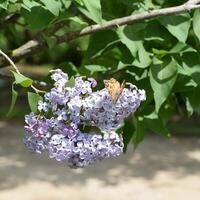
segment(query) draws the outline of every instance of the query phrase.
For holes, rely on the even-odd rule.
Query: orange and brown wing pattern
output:
[[[112,78],[109,80],[104,80],[104,82],[105,86],[109,93],[112,99],[112,102],[115,103],[116,103],[121,94],[122,93],[125,86],[125,81],[123,81],[121,85],[116,79]]]

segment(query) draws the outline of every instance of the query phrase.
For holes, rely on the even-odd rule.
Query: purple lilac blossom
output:
[[[105,88],[99,91],[92,92],[92,90],[97,84],[96,80],[90,77],[86,80],[82,77],[75,78],[75,83],[74,87],[67,87],[66,84],[68,81],[68,75],[63,72],[59,69],[51,71],[52,75],[51,77],[55,82],[54,86],[49,92],[44,95],[44,100],[38,102],[38,115],[31,113],[25,116],[25,120],[26,124],[25,129],[26,133],[23,141],[30,152],[37,153],[48,152],[50,158],[54,158],[58,161],[66,161],[69,166],[74,167],[83,167],[94,163],[105,158],[115,157],[120,155],[123,151],[123,140],[121,134],[116,133],[117,128],[119,128],[123,122],[128,116],[136,111],[142,101],[146,98],[144,90],[140,90],[130,83],[126,84],[130,87],[124,89],[117,102],[114,105],[108,92]],[[84,126],[95,127],[102,131],[99,133],[93,131],[85,133],[85,132],[79,128]],[[49,117],[49,113],[51,113],[51,117]]]

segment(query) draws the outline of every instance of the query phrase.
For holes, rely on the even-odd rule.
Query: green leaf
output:
[[[189,53],[185,53],[182,57],[182,67],[185,72],[185,76],[186,75],[190,76],[194,80],[196,84],[200,85],[200,63],[199,65],[200,61],[200,58],[198,53],[188,52]]]
[[[48,37],[44,36],[45,39],[49,48],[51,49],[52,48],[57,44],[57,40],[55,36],[49,36],[51,37],[46,36]]]
[[[17,0],[9,0],[9,2],[8,6],[6,10],[7,13],[19,13],[19,11],[21,8],[21,3]]]
[[[179,42],[168,52],[172,54],[175,53],[181,53],[192,52],[196,52],[198,51],[187,44],[185,43]]]
[[[144,40],[149,41],[160,41],[162,42],[167,39],[166,32],[166,31],[163,26],[160,25],[157,20],[152,20],[147,23],[147,26],[145,30],[145,35]]]
[[[133,122],[127,121],[123,127],[123,136],[124,150],[123,148],[124,153],[126,153],[128,145],[133,137],[135,128],[133,124]]]
[[[40,6],[42,5],[38,3],[38,2],[30,0],[23,0],[22,8],[24,8],[29,11],[31,11],[31,8],[36,6]]]
[[[28,25],[32,30],[36,30],[37,31],[41,30],[45,28],[51,23],[54,18],[54,15],[48,10],[40,6],[35,6],[30,9],[30,11],[24,8],[21,9],[22,16],[23,16],[25,20],[28,24]]]
[[[70,19],[70,20],[75,22],[81,25],[88,25],[88,23],[84,21],[79,17],[77,16],[73,16],[75,17],[71,17],[67,18]]]
[[[143,45],[142,44],[138,50],[138,55],[134,61],[133,64],[134,65],[140,68],[145,68],[149,66],[151,62],[150,55],[145,49]]]
[[[64,5],[64,6],[66,9],[69,8],[72,2],[72,0],[61,0]]]
[[[59,16],[59,12],[60,12],[62,7],[62,3],[60,1],[52,0],[45,0],[41,1],[44,3],[46,9],[50,11],[54,16]]]
[[[86,55],[88,58],[94,58],[100,55],[108,48],[112,45],[119,41],[119,40],[116,33],[114,31],[110,30],[107,30],[99,32],[92,34],[92,36],[90,38],[89,45],[87,50]]]
[[[66,84],[66,87],[70,87],[71,88],[75,86],[75,80],[73,76],[72,76]]]
[[[23,87],[30,87],[32,85],[33,81],[33,80],[21,74],[15,73],[17,72],[12,71],[12,72],[14,75],[15,79],[15,83],[18,84],[19,84]]]
[[[0,0],[0,8],[2,8],[6,10],[7,10],[8,6],[8,0]]]
[[[164,124],[168,124],[167,123],[177,112],[177,103],[174,103],[178,101],[177,100],[175,96],[176,95],[171,95],[168,99],[163,105],[161,109],[160,108],[159,116],[162,120]]]
[[[90,71],[91,76],[92,75],[96,72],[104,72],[108,70],[103,66],[99,65],[86,65],[83,67]]]
[[[178,74],[176,82],[173,88],[173,91],[176,92],[185,92],[192,89],[192,88],[197,86],[197,84],[191,79],[192,78],[188,76],[185,74],[180,74],[180,72],[178,72]]]
[[[69,77],[76,76],[74,75],[79,75],[78,70],[74,64],[70,62],[64,62],[60,64],[59,63],[58,68],[60,68],[61,69],[68,74]]]
[[[194,11],[193,22],[193,29],[195,34],[199,40],[200,42],[200,10],[198,9]]]
[[[186,97],[186,108],[188,112],[188,115],[191,116],[193,114],[194,110],[200,107],[200,85],[196,87],[195,87],[191,90],[187,92],[186,92],[184,96]]]
[[[145,129],[144,118],[142,117],[138,117],[136,120],[135,126],[135,130],[133,138],[134,148],[138,148],[136,147],[138,146],[140,142],[142,142],[143,139],[145,134]]]
[[[121,52],[122,54],[120,55],[120,59],[117,67],[116,70],[113,71],[114,73],[120,70],[124,69],[129,66],[133,66],[132,65],[134,59],[130,52],[127,48],[123,49]]]
[[[191,102],[190,103],[190,98],[186,96],[186,109],[189,117],[193,114],[194,110],[194,109]]]
[[[186,44],[181,42],[179,42],[170,50],[160,49],[152,48],[152,52],[157,55],[162,56],[173,54],[176,54],[190,52],[197,52],[197,50]]]
[[[162,56],[169,54],[169,51],[167,51],[163,49],[158,49],[152,48],[152,52],[157,55]]]
[[[12,98],[10,107],[8,112],[6,116],[9,117],[10,117],[11,114],[13,110],[18,96],[18,92],[14,90],[14,82],[12,85]]]
[[[164,124],[162,120],[157,114],[156,112],[152,112],[151,114],[147,115],[144,116],[145,122],[145,123],[149,129],[158,134],[162,136],[169,137],[170,137],[170,134],[168,130]]]
[[[76,2],[80,5],[84,5],[83,4],[81,0],[73,0]]]
[[[100,0],[82,0],[89,13],[89,16],[93,21],[97,23],[101,23],[102,21],[101,5]]]
[[[149,75],[150,79],[150,83],[152,88],[154,92],[154,95],[155,103],[156,110],[158,113],[161,106],[165,101],[170,93],[174,84],[176,80],[177,74],[177,65],[175,61],[169,60],[164,60],[160,63],[156,64],[152,64],[150,68],[150,73]]]
[[[38,102],[43,100],[43,98],[39,95],[35,93],[31,92],[28,92],[28,102],[32,112],[36,113],[37,112],[37,108]]]
[[[146,25],[143,23],[139,23],[141,24],[127,25],[129,26],[119,27],[117,31],[118,35],[121,40],[122,43],[125,44],[130,51],[134,57],[136,57],[138,50],[142,44],[144,33],[144,32]]]
[[[119,28],[117,32],[119,37],[120,38],[122,43],[126,45],[126,46],[129,50],[135,59],[133,63],[133,65],[134,65],[140,68],[146,68],[151,62],[150,55],[145,49],[143,45],[144,30],[145,30],[146,25],[142,23],[138,24],[121,27]]]
[[[167,28],[170,33],[180,41],[183,42],[185,42],[187,38],[189,29],[190,27],[190,23],[191,23],[190,19],[190,15],[187,13],[182,14],[173,16],[164,16],[159,19],[160,23],[165,27]]]

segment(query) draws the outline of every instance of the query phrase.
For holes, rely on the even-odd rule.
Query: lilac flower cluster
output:
[[[117,102],[113,105],[111,97],[105,88],[99,91],[92,92],[92,90],[97,84],[93,78],[84,79],[83,77],[76,77],[72,88],[67,85],[70,81],[67,74],[62,72],[61,69],[53,70],[51,78],[55,81],[54,87],[49,92],[44,95],[44,100],[38,102],[38,114],[31,113],[25,116],[25,120],[26,124],[25,128],[26,134],[24,138],[24,142],[29,150],[34,153],[40,153],[47,151],[50,158],[54,158],[58,161],[67,161],[68,165],[74,167],[83,167],[105,158],[119,156],[123,150],[123,142],[121,134],[116,133],[117,128],[122,124],[124,119],[132,113],[136,111],[141,102],[146,99],[144,90],[139,90],[133,85],[129,83],[129,88],[124,88],[122,93]],[[86,126],[90,128],[89,132],[85,131]]]

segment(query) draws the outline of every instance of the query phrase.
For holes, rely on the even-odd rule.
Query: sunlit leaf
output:
[[[95,73],[96,72],[105,72],[107,70],[104,66],[98,65],[86,65],[83,67],[90,71],[91,75]]]
[[[31,8],[37,6],[41,6],[41,4],[35,1],[29,0],[23,0],[22,8],[26,8],[24,9],[31,11]]]
[[[6,10],[8,6],[8,0],[0,0],[0,8],[2,8]]]
[[[88,11],[89,16],[91,19],[97,23],[101,23],[102,21],[101,5],[100,0],[82,0]]]
[[[167,98],[170,93],[173,86],[176,80],[177,74],[177,65],[175,61],[169,60],[165,60],[158,64],[152,64],[150,68],[150,75],[149,73],[150,79],[150,83],[154,92],[154,96],[155,102],[156,111],[158,112],[161,106]]]
[[[53,0],[44,0],[42,1],[45,6],[46,9],[50,11],[53,15],[58,16],[60,11],[61,11],[62,6],[61,1]]]
[[[117,32],[120,39],[122,43],[126,45],[135,59],[133,64],[138,67],[141,68],[146,68],[151,62],[150,56],[149,54],[144,48],[143,44],[144,32],[146,25],[142,23],[139,24],[131,25],[118,28],[118,30]]]
[[[33,80],[21,74],[15,73],[17,72],[12,71],[12,72],[14,75],[15,79],[15,83],[18,84],[19,84],[23,87],[30,87],[32,85],[33,81]]]
[[[193,29],[196,36],[199,40],[200,42],[200,10],[198,9],[194,11],[193,22]]]
[[[77,16],[73,16],[75,17],[71,17],[67,18],[70,19],[70,20],[75,22],[81,25],[88,25],[88,23],[84,21],[79,17]]]
[[[162,25],[168,29],[168,31],[180,41],[183,42],[185,42],[187,38],[189,29],[190,27],[191,20],[190,19],[190,15],[187,13],[183,13],[185,14],[181,14],[173,16],[164,16],[159,19]]]

